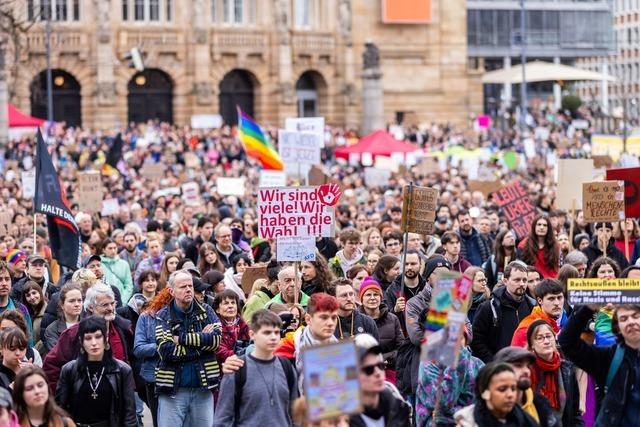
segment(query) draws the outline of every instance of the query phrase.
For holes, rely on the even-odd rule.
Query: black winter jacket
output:
[[[384,301],[391,312],[395,314],[399,319],[403,331],[406,332],[405,317],[403,312],[395,313],[394,310],[397,299],[401,296],[401,276],[397,276],[399,277],[388,287],[384,293]],[[405,287],[405,302],[424,289],[427,282],[420,274],[418,277],[418,285],[410,291],[411,293],[407,292],[408,288]]]
[[[583,306],[576,309],[559,335],[559,343],[566,357],[576,365],[592,376],[598,387],[602,390],[606,383],[606,378],[616,350],[617,344],[606,347],[598,347],[587,343],[580,338],[581,333],[592,318],[594,313],[589,307]],[[625,415],[626,407],[632,388],[636,381],[640,364],[640,351],[631,348],[623,344],[625,351],[624,358],[609,388],[604,396],[600,406],[603,415],[600,423],[596,423],[594,427],[616,427],[621,425]]]
[[[520,302],[514,300],[507,291],[506,286],[501,286],[494,289],[491,299],[482,303],[475,314],[473,324],[473,338],[470,346],[474,355],[486,363],[491,362],[495,354],[501,349],[510,345],[513,335],[521,320],[530,314],[536,303],[533,299],[525,295]]]
[[[380,316],[374,320],[378,329],[380,346],[382,350],[384,360],[387,361],[389,367],[394,367],[397,350],[404,339],[404,337],[398,317],[389,311],[386,304],[382,303],[380,307]],[[365,312],[361,305],[360,310],[364,314]]]
[[[614,244],[615,240],[611,238],[607,247],[606,254],[607,257],[613,259],[619,266],[622,271],[629,265],[629,263],[625,256]],[[583,253],[587,256],[588,260],[588,268],[591,268],[591,266],[596,259],[604,255],[603,251],[598,247],[597,236],[594,236],[592,239],[590,244],[587,248],[583,249]]]
[[[351,315],[344,319],[339,316],[339,322],[333,335],[340,340],[341,330],[342,325],[346,331],[350,331],[352,326],[353,332],[353,336],[364,333],[372,335],[375,339],[379,341],[379,333],[375,321],[370,317],[356,310],[352,311],[353,317],[353,325],[351,325]],[[345,335],[343,331],[343,335],[347,338],[348,334]],[[344,326],[341,322],[345,322]],[[352,337],[349,337],[350,340]]]
[[[380,407],[385,408],[384,415],[384,423],[385,427],[408,427],[409,425],[410,405],[397,397],[389,390],[385,389],[380,394]],[[350,417],[349,422],[349,427],[366,427],[366,425],[360,415],[361,414],[355,414]]]
[[[106,366],[105,373],[113,392],[110,411],[111,417],[109,421],[111,426],[128,427],[138,427],[135,405],[134,384],[132,370],[127,364],[121,361],[113,359],[111,363]],[[79,392],[83,382],[88,380],[87,376],[79,372],[77,366],[77,360],[66,363],[62,369],[56,392],[56,400],[64,410],[65,409],[73,418],[75,414],[75,397]]]

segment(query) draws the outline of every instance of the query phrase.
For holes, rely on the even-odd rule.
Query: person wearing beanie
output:
[[[361,303],[359,310],[374,320],[378,329],[379,339],[380,346],[382,350],[383,358],[387,364],[385,372],[387,380],[394,384],[396,383],[395,363],[397,350],[404,338],[399,319],[394,313],[390,312],[382,297],[383,293],[380,285],[374,278],[368,277],[361,282],[359,293],[359,299]]]
[[[378,341],[379,337],[379,333],[375,322],[372,318],[356,309],[356,294],[351,280],[346,278],[341,278],[333,280],[328,288],[335,289],[335,296],[339,303],[337,327],[335,329],[334,336],[341,341],[353,339],[357,335],[365,333],[374,336]]]
[[[621,270],[624,270],[629,264],[629,262],[622,252],[615,246],[615,240],[612,236],[613,227],[611,223],[607,222],[599,222],[594,225],[595,230],[594,234],[588,247],[587,247],[581,251],[588,257],[588,264],[587,269],[588,271],[595,260],[603,256],[610,258],[617,262]]]
[[[10,268],[12,280],[12,285],[18,281],[26,276],[25,269],[26,271],[26,266],[27,254],[23,251],[18,249],[14,249],[7,253],[6,260],[7,264]]]

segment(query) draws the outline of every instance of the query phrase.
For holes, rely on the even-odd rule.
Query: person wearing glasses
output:
[[[397,389],[385,382],[385,373],[386,365],[383,359],[382,349],[375,338],[367,334],[361,334],[356,337],[355,342],[358,352],[360,364],[359,380],[361,385],[363,409],[362,413],[351,416],[349,422],[350,427],[382,426],[389,427],[399,427],[409,425],[410,406],[401,398]]]
[[[131,322],[116,314],[116,300],[112,289],[107,285],[98,282],[86,291],[84,306],[87,315],[94,315],[106,319],[108,329],[107,340],[113,357],[126,363],[130,362],[130,354],[133,347],[133,335]],[[77,338],[79,324],[75,324],[62,332],[58,341],[45,358],[43,366],[53,392],[55,392],[61,368],[70,361],[76,359],[80,351],[80,343]]]
[[[510,345],[513,335],[522,319],[530,314],[537,302],[526,295],[527,285],[527,265],[520,261],[511,261],[504,270],[503,286],[497,286],[493,291],[491,298],[480,305],[474,317],[473,326],[474,339],[471,343],[471,348],[474,355],[486,363],[491,362],[495,354],[501,349]]]
[[[225,269],[232,268],[233,266],[231,260],[234,256],[241,254],[244,252],[239,246],[233,243],[231,227],[220,223],[215,230],[215,241],[216,239],[215,247],[218,253],[219,258],[222,262]]]
[[[334,280],[329,287],[335,289],[335,296],[339,303],[337,324],[334,335],[339,341],[353,340],[355,336],[365,333],[372,335],[377,341],[379,338],[379,333],[378,328],[375,322],[372,318],[356,309],[356,301],[357,295],[353,287],[351,280],[344,278]],[[371,281],[376,282],[372,278]]]
[[[391,255],[400,258],[402,253],[403,247],[402,243],[403,241],[403,234],[396,230],[392,230],[384,235],[383,240],[384,245],[385,249],[387,255]]]
[[[482,268],[473,266],[471,266],[465,270],[464,275],[472,281],[472,293],[471,304],[468,313],[468,318],[471,323],[473,321],[475,314],[481,304],[490,298],[491,292],[487,284],[488,281]]]

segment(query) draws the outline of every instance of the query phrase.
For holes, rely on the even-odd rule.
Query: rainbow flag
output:
[[[283,170],[284,166],[279,154],[269,142],[260,127],[252,118],[237,107],[238,113],[238,123],[239,137],[248,155],[257,159],[265,169],[272,170]]]

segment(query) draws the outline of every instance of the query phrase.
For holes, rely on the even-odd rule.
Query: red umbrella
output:
[[[353,145],[336,149],[335,156],[340,158],[349,159],[350,154],[356,154],[361,155],[364,153],[370,153],[373,159],[377,156],[384,156],[389,157],[394,153],[411,153],[420,149],[409,143],[397,140],[384,130],[377,130],[359,140],[359,142]]]
[[[21,127],[35,127],[43,125],[45,122],[45,120],[37,118],[24,114],[13,105],[9,103],[8,106],[8,120],[10,128]]]

